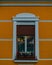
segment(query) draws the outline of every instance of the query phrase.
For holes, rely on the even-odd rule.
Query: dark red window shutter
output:
[[[17,35],[34,35],[35,33],[35,26],[33,25],[17,25]]]

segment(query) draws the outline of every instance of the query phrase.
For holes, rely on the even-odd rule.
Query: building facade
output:
[[[37,16],[38,16],[39,20],[38,25],[38,34],[39,48],[39,57],[38,55],[39,58],[37,63],[33,62],[33,63],[28,62],[27,64],[39,65],[47,65],[45,64],[50,65],[52,65],[52,2],[24,2],[26,3],[22,2],[0,2],[0,65],[4,65],[2,64],[9,65],[16,65],[21,64],[25,64],[27,63],[15,63],[13,60],[13,28],[14,26],[13,17],[17,15],[15,14],[26,13],[31,13]]]

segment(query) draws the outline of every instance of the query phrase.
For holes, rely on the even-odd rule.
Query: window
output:
[[[39,56],[37,55],[39,55],[38,48],[38,18],[34,15],[30,13],[22,13],[17,15],[15,15],[17,16],[13,18],[14,23],[13,30],[13,56],[14,62],[37,62],[37,60]]]
[[[17,35],[16,38],[17,36],[16,42],[17,40],[16,45],[17,46],[16,49],[17,47],[16,54],[16,59],[19,60],[19,59],[22,60],[30,60],[28,59],[33,60],[35,59],[35,26],[33,25],[17,25],[17,33],[16,31]]]

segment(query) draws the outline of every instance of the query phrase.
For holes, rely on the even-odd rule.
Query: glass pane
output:
[[[17,36],[16,42],[17,40],[16,47],[16,58],[15,59],[19,60],[23,58],[23,57],[22,53],[25,52],[25,36]]]
[[[35,52],[35,45],[34,36],[27,36],[27,52],[31,52],[30,55],[32,56],[36,55],[34,54]]]
[[[17,36],[17,49],[18,47],[17,51],[20,52],[24,52],[25,50],[25,43],[24,36]]]

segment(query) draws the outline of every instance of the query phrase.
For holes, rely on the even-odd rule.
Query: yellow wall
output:
[[[0,7],[0,20],[12,20],[12,17],[19,13],[26,12],[32,13],[38,16],[39,16],[40,20],[52,20],[52,7],[34,7],[36,6],[32,7],[19,7],[15,6],[17,7]],[[51,39],[52,37],[52,22],[40,22],[39,20],[38,30],[39,28],[39,39]],[[12,21],[10,22],[6,22],[2,21],[4,22],[0,22],[0,39],[3,39],[1,38],[5,39],[12,39],[13,35],[13,22]],[[47,42],[49,41],[39,41],[39,50],[40,58],[45,58],[43,59],[48,58],[49,59],[50,58],[51,59],[52,57],[52,41]],[[0,58],[10,58],[8,59],[12,58],[12,52],[13,46],[12,48],[13,45],[12,40],[10,41],[5,41],[7,40],[3,41],[0,40]],[[38,65],[52,65],[52,60],[43,60],[39,60],[38,63],[33,63],[31,64]],[[2,64],[7,65],[16,65],[20,63],[15,63],[11,60],[6,60],[8,61],[4,60],[0,60],[0,65],[4,65]]]

